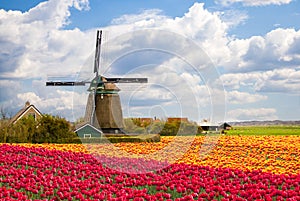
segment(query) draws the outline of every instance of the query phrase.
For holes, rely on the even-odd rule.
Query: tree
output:
[[[159,134],[163,135],[164,136],[170,136],[177,135],[179,129],[178,124],[174,123],[175,122],[169,123],[167,122],[165,123],[163,128]]]
[[[14,124],[9,123],[9,121],[1,119],[0,122],[0,142],[17,143],[22,143],[26,142],[31,143],[31,142],[36,143],[55,143],[67,141],[71,141],[77,136],[72,130],[71,124],[66,120],[64,118],[51,116],[52,115],[43,115],[37,122],[32,116],[24,117]]]
[[[7,119],[9,119],[11,116],[11,112],[8,112],[6,108],[4,108],[3,104],[0,109],[0,119],[4,119],[2,120]]]
[[[6,142],[7,136],[9,132],[9,126],[10,128],[9,120],[7,119],[0,119],[0,142]]]
[[[127,118],[125,119],[124,120],[124,128],[125,132],[129,133],[133,133],[134,131],[137,127],[131,118]]]
[[[37,123],[35,120],[35,118],[33,116],[29,115],[28,117],[24,118],[23,118],[15,124],[13,129],[17,132],[16,141],[19,142],[25,143],[26,142],[32,142],[33,135],[36,129]]]
[[[161,133],[162,129],[164,128],[164,124],[166,123],[163,122],[154,122],[148,126],[147,129],[149,133],[153,134],[157,134]]]
[[[157,133],[158,133],[163,136],[174,136],[178,134],[181,135],[195,135],[199,132],[198,125],[194,122],[188,122],[176,121],[174,122],[155,122],[151,124],[148,128],[149,132],[154,134]]]
[[[198,132],[198,128],[197,124],[190,122],[183,122],[179,125],[179,129],[178,133],[181,135],[196,135]]]
[[[141,127],[142,125],[142,123],[140,119],[138,118],[132,118],[130,119],[134,124],[135,125],[138,127]]]
[[[146,133],[146,129],[143,127],[136,127],[133,132],[135,134],[145,134]]]
[[[7,120],[1,120],[1,135],[0,133],[1,138],[1,142],[16,143],[22,143],[31,142],[33,133],[34,133],[36,128],[36,124],[35,120],[32,116],[28,116],[19,120],[19,121],[14,124],[12,124]]]
[[[50,143],[54,143],[58,142],[62,139],[69,138],[73,138],[77,136],[72,132],[70,123],[66,120],[64,118],[58,117],[59,116],[54,117],[50,115],[45,115],[39,120],[36,131],[33,135],[33,137],[32,142],[37,143],[41,143],[45,142]]]

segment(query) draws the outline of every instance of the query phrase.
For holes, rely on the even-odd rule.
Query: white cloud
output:
[[[293,68],[295,65],[299,65],[300,59],[299,47],[294,44],[300,44],[300,30],[290,29],[285,29],[279,28],[269,32],[264,36],[254,36],[247,39],[235,39],[231,41],[228,45],[231,51],[231,59],[228,63],[224,63],[224,65],[228,70],[237,72],[264,71],[272,69],[289,67]]]
[[[140,33],[137,32],[125,34],[124,38],[114,40],[110,45],[114,46],[114,43],[123,44],[113,49],[114,53],[126,57],[126,52],[135,52],[133,59],[124,60],[128,62],[117,68],[117,65],[112,67],[111,72],[118,72],[123,71],[128,77],[137,77],[132,71],[139,68],[139,77],[148,77],[150,82],[163,86],[160,90],[160,96],[156,96],[156,93],[151,93],[151,90],[147,91],[147,94],[140,93],[146,97],[150,96],[161,98],[163,101],[167,91],[161,90],[166,88],[174,93],[175,98],[167,102],[163,102],[164,105],[173,103],[179,100],[182,105],[184,111],[190,111],[190,115],[195,119],[199,118],[196,113],[198,107],[212,110],[211,104],[224,104],[224,97],[222,100],[222,84],[219,89],[218,98],[215,92],[209,91],[219,87],[212,86],[214,81],[218,76],[216,71],[210,59],[202,50],[197,44],[201,45],[201,41],[195,38],[192,42],[178,35],[175,30],[176,20],[181,21],[177,18],[174,20],[168,19],[168,26],[159,27],[155,31],[151,29],[146,30]],[[109,54],[110,58],[105,57],[107,63],[113,62],[116,58]],[[183,18],[189,16],[187,24],[192,22],[194,17],[187,13]],[[127,21],[135,24],[136,17],[133,20],[126,16]],[[194,5],[199,7],[199,13],[201,13],[203,8],[202,5]],[[150,53],[142,48],[153,48]],[[221,48],[208,49],[217,52]],[[204,83],[210,85],[210,89],[202,84]],[[117,28],[115,24],[112,32],[116,31]],[[165,29],[173,32],[166,32],[159,29]],[[197,27],[194,31],[197,35]],[[205,36],[209,41],[209,36]],[[205,30],[199,30],[200,33]],[[146,101],[143,104],[145,108]],[[213,17],[211,15],[206,18]],[[218,31],[216,28],[212,30]],[[208,23],[215,23],[213,21]],[[131,66],[130,68],[126,66]]]
[[[283,68],[285,69],[276,69],[268,71],[262,72],[240,73],[232,74],[225,74],[220,77],[223,81],[225,88],[232,90],[240,89],[242,87],[249,87],[253,90],[257,92],[272,92],[292,94],[300,94],[300,72],[299,68],[295,69]]]
[[[32,92],[28,92],[21,94],[17,94],[17,98],[19,98],[22,102],[26,103],[24,102],[28,101],[35,104],[39,104],[40,101],[41,103],[41,98],[34,93]]]
[[[26,101],[28,101],[36,106],[42,113],[46,113],[55,115],[59,115],[63,117],[67,118],[71,120],[75,120],[80,117],[84,116],[84,111],[87,100],[87,93],[81,93],[74,91],[65,91],[55,88],[57,89],[53,90],[54,94],[50,94],[47,98],[39,96],[37,93],[31,92],[22,93],[16,94],[16,98],[13,102],[16,104],[16,108],[21,108]]]
[[[81,11],[82,10],[88,10],[90,9],[89,4],[89,0],[73,0],[73,4],[76,9]]]
[[[157,9],[152,9],[150,10],[146,10],[141,13],[137,14],[129,15],[124,15],[118,18],[112,20],[112,24],[114,25],[127,24],[133,24],[137,26],[146,27],[146,26],[148,27],[156,23],[163,21],[167,19],[167,17],[162,15],[162,11]]]
[[[234,27],[240,24],[242,24],[249,18],[248,14],[244,11],[229,9],[230,10],[226,10],[219,12],[218,13],[218,14],[221,20],[225,23],[230,27]]]
[[[176,115],[178,116],[183,115],[188,116],[193,119],[199,119],[199,109],[208,108],[210,109],[211,99],[211,95],[207,86],[201,84],[201,78],[196,75],[192,75],[185,72],[181,74],[170,70],[166,67],[158,66],[150,71],[145,70],[140,76],[136,74],[128,74],[129,77],[147,77],[150,82],[147,86],[139,88],[136,84],[132,91],[125,90],[130,86],[121,85],[121,89],[126,88],[120,94],[122,100],[123,108],[126,112],[131,111],[130,113],[139,113],[150,114],[154,106],[155,107],[168,108],[168,111],[165,111],[164,114]],[[155,71],[161,72],[159,74]],[[221,95],[217,97],[222,97]]]
[[[227,113],[227,119],[234,120],[232,121],[241,120],[274,120],[278,119],[277,115],[276,114],[276,109],[272,108],[251,108],[247,109],[238,109],[232,110]]]
[[[12,77],[25,78],[39,77],[50,72],[55,68],[59,68],[61,71],[65,70],[72,71],[74,64],[79,65],[85,60],[92,50],[89,42],[92,41],[92,37],[88,37],[90,34],[84,34],[77,29],[68,31],[60,29],[68,23],[70,13],[69,8],[74,6],[78,9],[83,9],[88,7],[88,1],[84,0],[51,0],[40,4],[26,12],[0,10],[0,29],[2,30],[0,34],[1,41],[0,43],[1,47],[0,54],[0,61],[2,66],[1,71],[1,77]],[[87,41],[84,43],[81,41]]]
[[[227,92],[227,102],[230,104],[242,104],[253,103],[258,102],[263,100],[267,100],[267,96],[258,94],[249,94],[251,93],[237,91],[235,90],[236,91],[231,91]]]
[[[224,6],[228,6],[235,3],[241,3],[245,6],[260,6],[273,5],[277,5],[288,4],[292,2],[292,0],[215,0],[215,2],[220,4]]]
[[[137,15],[125,15],[117,19],[113,20],[113,25],[106,28],[112,37],[127,32],[137,30],[154,28],[160,30],[170,31],[174,33],[179,34],[196,42],[209,56],[215,64],[219,64],[229,60],[230,52],[226,44],[228,43],[227,30],[232,24],[232,22],[225,23],[221,20],[219,12],[212,13],[205,9],[203,3],[195,3],[184,16],[180,17],[172,18],[162,15],[159,10],[147,10]],[[149,35],[148,40],[152,41],[156,40],[155,44],[159,44],[162,40],[163,42],[169,39],[162,36],[159,38],[152,38]],[[175,45],[172,40],[169,45]],[[236,19],[240,17],[236,17]]]
[[[0,78],[0,104],[5,108],[11,108],[12,104],[12,102],[15,98],[17,92],[21,90],[22,90],[22,84],[20,81],[16,80],[1,80]]]

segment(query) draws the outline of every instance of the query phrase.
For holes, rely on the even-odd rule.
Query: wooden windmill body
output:
[[[100,128],[105,133],[123,133],[124,124],[123,123],[123,117],[121,105],[120,97],[118,93],[120,91],[118,87],[113,83],[104,83],[97,87],[96,93],[91,93],[89,94],[85,113],[84,122],[89,122],[96,127]],[[101,81],[105,82],[106,80],[103,76]],[[90,86],[89,91],[93,90]]]
[[[97,34],[96,47],[94,67],[95,78],[91,81],[67,82],[54,82],[52,81],[46,82],[46,86],[78,86],[88,84],[90,84],[88,91],[90,92],[88,97],[85,114],[84,122],[92,125],[97,128],[101,129],[103,133],[114,134],[119,134],[124,133],[123,129],[124,127],[122,109],[121,104],[120,97],[118,93],[120,90],[116,85],[116,83],[147,83],[147,78],[109,78],[99,75],[100,54],[101,46],[102,31],[97,30]]]

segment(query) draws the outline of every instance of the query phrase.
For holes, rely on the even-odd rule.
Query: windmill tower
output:
[[[122,110],[120,98],[118,93],[120,90],[116,85],[116,83],[147,83],[149,79],[145,78],[108,78],[103,76],[99,74],[102,33],[102,31],[97,31],[95,58],[94,63],[94,69],[95,77],[90,81],[84,81],[58,82],[50,81],[46,82],[46,86],[83,86],[89,83],[89,89],[88,87],[89,94],[87,102],[84,120],[85,122],[90,124],[97,128],[101,129],[103,133],[113,134],[123,133],[123,126],[124,128]]]

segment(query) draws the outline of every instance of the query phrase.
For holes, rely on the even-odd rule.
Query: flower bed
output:
[[[220,139],[217,145],[208,156],[196,158],[203,139],[198,137],[191,145],[187,153],[174,164],[170,164],[166,161],[161,161],[143,157],[146,153],[150,153],[159,148],[164,148],[171,142],[173,138],[163,138],[162,142],[156,143],[158,147],[153,146],[154,143],[144,143],[140,144],[134,143],[121,143],[117,146],[125,151],[142,155],[139,157],[111,156],[115,153],[108,153],[103,144],[95,147],[80,147],[83,145],[37,145],[27,144],[22,146],[4,144],[0,145],[0,197],[6,200],[132,200],[236,200],[300,200],[299,148],[297,138],[248,138],[228,137]],[[284,169],[284,174],[276,173],[276,169],[264,169],[259,167],[276,167],[277,160],[281,166],[293,164],[292,170]],[[174,152],[181,148],[174,147]],[[246,168],[252,164],[254,168]],[[93,154],[83,153],[84,152],[93,152]],[[246,159],[253,159],[248,163]],[[230,167],[225,167],[231,162]],[[186,142],[182,137],[182,143]],[[241,160],[247,165],[241,164]],[[289,141],[294,140],[293,144]]]
[[[161,137],[161,142],[153,143],[126,143],[85,145],[71,144],[22,144],[22,146],[31,147],[42,147],[48,149],[53,149],[65,151],[88,153],[92,153],[114,157],[131,157],[152,159],[158,161],[163,161],[167,160],[170,163],[180,163],[214,167],[235,168],[243,170],[260,170],[264,172],[271,172],[277,174],[300,174],[300,136],[223,136],[217,139],[218,141],[206,155],[201,155],[205,150],[205,146],[204,142],[209,140],[203,136],[199,136],[192,140],[187,140],[188,137],[176,137],[177,143],[171,144],[175,137]],[[154,154],[160,151],[160,154]],[[177,154],[181,152],[183,154]]]

